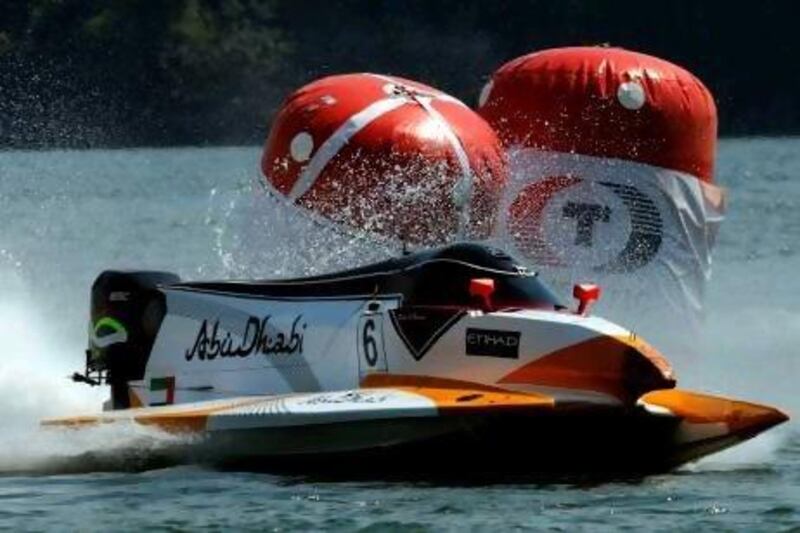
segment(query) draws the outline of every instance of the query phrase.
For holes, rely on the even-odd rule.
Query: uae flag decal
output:
[[[149,389],[149,405],[153,406],[166,405],[174,404],[175,388],[175,379],[174,375],[169,377],[151,378]]]

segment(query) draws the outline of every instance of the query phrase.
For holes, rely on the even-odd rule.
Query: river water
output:
[[[173,438],[134,428],[96,430],[78,438],[41,432],[36,423],[42,417],[98,408],[105,392],[70,383],[65,377],[82,365],[88,307],[88,288],[98,271],[111,267],[168,269],[188,278],[301,273],[347,264],[366,251],[331,250],[303,234],[277,236],[265,245],[256,233],[275,229],[250,225],[241,204],[249,197],[258,156],[256,147],[68,152],[0,152],[0,417],[0,528],[33,530],[243,529],[306,530],[310,529],[425,530],[593,529],[600,526],[639,529],[689,530],[693,529],[800,530],[800,428],[794,421],[745,445],[666,475],[602,483],[569,482],[478,486],[385,482],[338,482],[216,470],[190,465],[159,467],[159,451],[167,448]],[[729,189],[731,201],[715,252],[714,276],[709,285],[701,358],[679,367],[682,386],[774,404],[792,413],[800,413],[797,389],[800,365],[800,139],[739,139],[722,141],[718,158],[718,181]],[[99,463],[91,458],[99,450],[116,459]],[[286,253],[286,247],[305,250],[301,255]]]

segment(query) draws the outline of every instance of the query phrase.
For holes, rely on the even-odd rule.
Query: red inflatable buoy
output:
[[[291,94],[278,112],[263,151],[261,168],[267,182],[277,194],[335,223],[419,244],[438,244],[457,238],[483,238],[491,233],[506,178],[504,149],[493,129],[483,119],[457,99],[426,85],[400,78],[371,74],[349,74],[329,77],[312,82]]]
[[[724,193],[713,182],[718,117],[712,95],[696,77],[679,66],[655,57],[618,48],[598,47],[570,47],[537,52],[514,59],[495,71],[481,93],[478,111],[498,132],[509,157],[509,178],[494,238],[568,290],[575,281],[596,281],[609,289],[600,305],[604,314],[624,323],[642,327],[643,321],[664,325],[664,316],[686,317],[693,327],[702,308],[703,287],[711,268],[711,252],[724,208]]]
[[[510,181],[501,217],[502,236],[513,243],[518,252],[536,264],[570,268],[578,273],[628,273],[653,265],[683,263],[682,271],[707,273],[714,230],[723,209],[723,194],[712,183],[718,119],[713,99],[706,87],[688,71],[661,59],[628,50],[603,47],[574,47],[548,50],[523,56],[499,67],[481,93],[479,112],[498,131],[510,158]],[[686,262],[694,259],[697,269]]]

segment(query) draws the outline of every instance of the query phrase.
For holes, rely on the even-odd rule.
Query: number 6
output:
[[[373,367],[376,365],[378,358],[378,352],[376,342],[373,333],[375,329],[375,324],[373,319],[366,319],[362,332],[362,340],[365,359],[369,366]]]

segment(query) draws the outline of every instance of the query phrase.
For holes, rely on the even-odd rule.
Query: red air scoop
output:
[[[583,284],[576,284],[573,289],[573,296],[579,300],[579,306],[576,313],[580,315],[584,315],[588,314],[589,309],[595,301],[599,300],[601,293],[601,289],[597,284],[585,283]]]
[[[495,281],[490,278],[474,278],[470,280],[469,291],[471,297],[476,298],[480,298],[486,312],[491,311],[493,307],[492,305],[491,298],[495,290]]]

